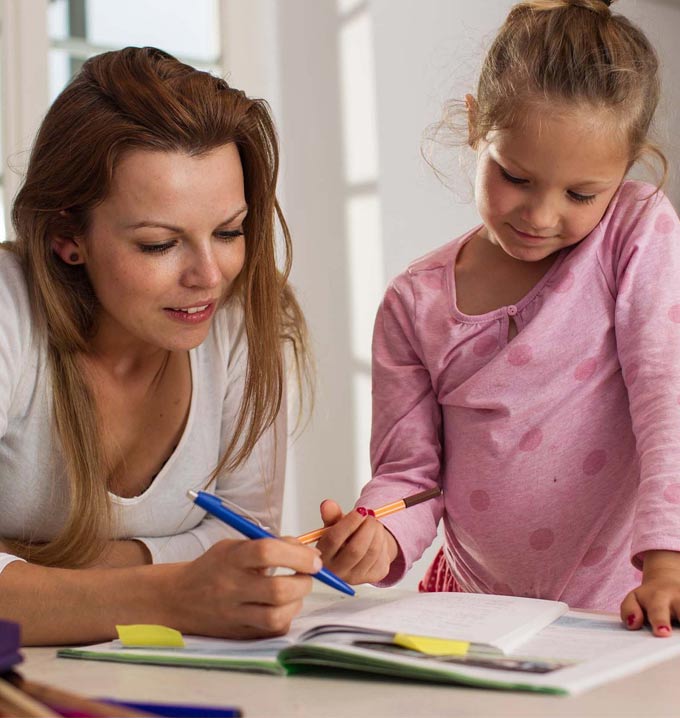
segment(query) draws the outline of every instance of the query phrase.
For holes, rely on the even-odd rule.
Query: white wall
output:
[[[468,3],[445,0],[286,0],[284,4],[258,0],[276,18],[276,111],[284,157],[282,197],[295,242],[294,280],[309,320],[317,353],[319,388],[315,417],[292,451],[283,527],[292,534],[318,525],[318,502],[330,495],[349,508],[369,473],[367,453],[370,393],[367,362],[370,341],[365,330],[358,335],[354,325],[370,323],[380,297],[371,285],[357,317],[354,276],[380,288],[409,261],[468,229],[476,221],[473,207],[460,199],[470,196],[470,175],[460,171],[454,179],[454,192],[441,185],[419,154],[424,129],[438,118],[444,100],[472,90],[482,54],[512,4],[509,0],[478,0]],[[664,61],[665,89],[662,124],[673,143],[667,149],[675,168],[680,160],[680,147],[668,127],[680,104],[676,79],[680,73],[680,53],[677,42],[680,25],[680,5],[674,0],[619,0],[614,9],[641,23],[657,46]],[[346,30],[351,23],[369,25],[373,55],[356,77],[348,82]],[[376,172],[363,183],[351,182],[352,153],[348,152],[346,126],[353,123],[365,135],[357,139],[376,162]],[[374,208],[365,215],[364,262],[350,266],[357,251],[356,228],[350,208],[358,196]],[[680,208],[680,181],[675,173],[667,190]],[[366,85],[374,86],[374,116],[365,95]],[[413,587],[424,568],[421,564],[405,582]],[[359,107],[347,114],[353,96]],[[365,46],[355,50],[365,56]],[[372,134],[376,147],[369,147]]]

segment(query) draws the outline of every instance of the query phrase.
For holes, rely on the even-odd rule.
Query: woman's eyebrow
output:
[[[125,229],[130,229],[134,230],[144,228],[161,228],[176,232],[181,232],[182,228],[159,221],[151,220],[144,220],[125,226]],[[241,215],[248,211],[247,205],[244,205],[237,210],[224,220],[218,224],[218,227],[232,222]]]

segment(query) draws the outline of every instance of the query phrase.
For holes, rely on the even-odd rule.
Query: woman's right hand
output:
[[[327,529],[317,543],[325,566],[349,583],[354,584],[377,582],[386,576],[392,563],[399,553],[397,541],[379,520],[355,510],[343,515],[341,508],[335,501],[325,500],[320,506],[321,517]]]
[[[288,631],[291,621],[301,609],[303,598],[312,590],[312,578],[308,575],[318,572],[322,566],[319,551],[292,541],[265,538],[256,540],[221,540],[192,562],[175,565],[179,575],[169,594],[170,612],[167,623],[186,633],[232,638],[252,638],[281,635]],[[291,575],[271,575],[269,570],[278,566],[297,572]]]

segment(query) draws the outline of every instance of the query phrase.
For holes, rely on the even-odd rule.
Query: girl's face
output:
[[[196,157],[179,152],[133,151],[123,157],[115,171],[110,193],[92,212],[87,234],[77,245],[100,305],[95,343],[104,341],[107,346],[160,348],[177,351],[196,347],[206,338],[214,313],[243,267],[245,256],[245,244],[242,226],[247,210],[241,161],[233,142]]]
[[[479,234],[515,259],[532,262],[538,261],[563,248],[576,244],[589,234],[599,222],[624,177],[629,165],[629,149],[619,132],[611,132],[612,120],[609,114],[588,108],[558,113],[545,110],[534,113],[520,127],[491,133],[479,146],[475,194],[478,210],[485,226]]]

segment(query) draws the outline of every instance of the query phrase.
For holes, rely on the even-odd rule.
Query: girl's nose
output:
[[[559,223],[559,213],[557,205],[554,199],[547,195],[543,194],[528,198],[527,202],[523,210],[522,218],[532,230],[539,234],[546,231],[555,229]]]

